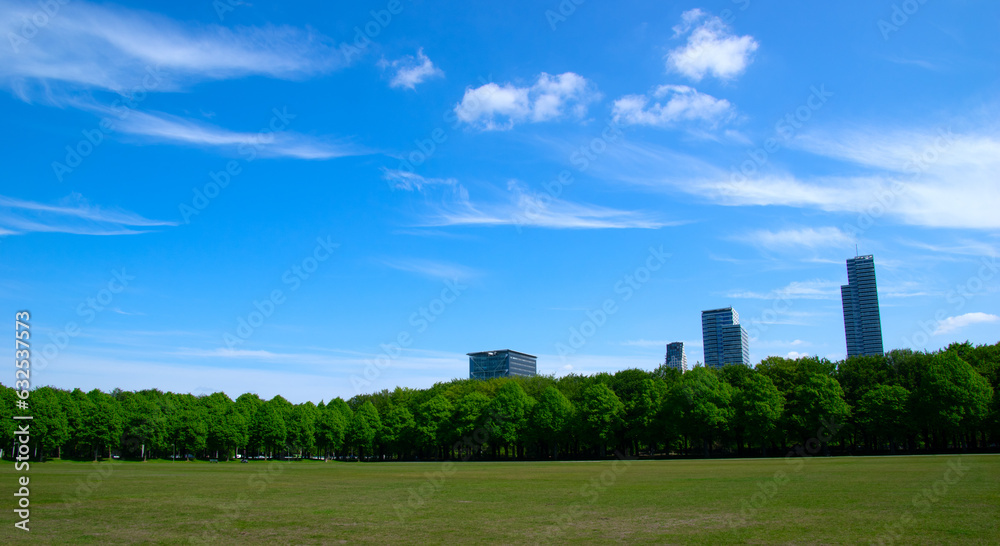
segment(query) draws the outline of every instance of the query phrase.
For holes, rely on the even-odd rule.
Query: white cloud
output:
[[[569,116],[580,118],[586,115],[588,104],[599,99],[600,95],[593,84],[581,76],[571,72],[553,76],[543,72],[532,87],[519,87],[510,83],[500,85],[491,82],[476,88],[467,88],[461,101],[455,106],[454,110],[459,120],[486,130],[509,129],[517,123],[549,121]]]
[[[416,191],[437,186],[447,188],[448,193],[441,201],[430,205],[432,209],[422,222],[423,226],[433,227],[463,225],[492,226],[508,225],[557,229],[621,229],[630,228],[653,229],[681,223],[660,221],[643,213],[587,204],[569,202],[544,194],[533,193],[514,180],[508,183],[508,194],[499,198],[496,202],[485,206],[473,203],[466,188],[455,179],[428,179],[416,174],[386,169],[384,178],[394,182],[396,188]]]
[[[926,288],[926,283],[913,281],[901,281],[897,280],[890,284],[885,284],[878,286],[878,295],[880,299],[893,298],[903,298],[933,296],[940,297],[946,295],[942,291],[928,291]]]
[[[840,282],[828,280],[811,280],[809,281],[794,281],[782,288],[765,293],[750,291],[728,293],[728,297],[746,299],[835,299],[840,297]]]
[[[832,247],[848,247],[854,244],[854,238],[849,234],[836,227],[822,227],[781,230],[782,231],[757,230],[738,237],[738,240],[769,250],[795,250],[803,248],[812,249],[822,249]]]
[[[677,180],[673,182],[679,190],[702,195],[725,206],[774,205],[815,208],[827,211],[867,214],[870,222],[887,215],[908,224],[935,227],[986,229],[1000,229],[1000,218],[994,205],[1000,201],[1000,187],[995,173],[1000,172],[1000,134],[993,130],[955,134],[935,130],[895,131],[877,128],[811,135],[792,141],[792,145],[816,154],[835,158],[871,171],[853,176],[837,177],[798,177],[788,174],[766,174],[750,179],[720,170],[714,178],[695,180]]]
[[[960,255],[995,257],[1000,257],[1000,248],[986,242],[967,239],[961,239],[956,241],[954,245],[937,245],[919,241],[902,240],[902,243],[912,247],[928,250],[937,254],[944,253]]]
[[[356,146],[340,143],[334,143],[288,131],[273,131],[267,129],[256,132],[238,132],[192,120],[166,114],[133,111],[123,120],[118,122],[117,129],[125,133],[146,136],[158,140],[197,146],[232,148],[243,154],[254,154],[267,157],[291,157],[301,159],[326,159],[354,155],[362,155],[368,152]],[[273,119],[278,120],[280,116],[290,116],[286,111],[276,111]]]
[[[705,75],[710,74],[721,79],[730,79],[743,73],[750,62],[752,55],[760,45],[751,35],[736,36],[726,24],[717,16],[710,16],[698,9],[686,11],[682,16],[682,24],[674,27],[675,37],[690,33],[684,46],[671,50],[666,57],[668,68],[676,71],[696,81],[700,81]]]
[[[1000,321],[1000,316],[979,312],[974,312],[956,316],[948,317],[940,322],[932,335],[939,335],[958,330],[967,326],[975,324],[996,322]]]
[[[452,280],[459,279],[463,280],[478,276],[479,272],[471,268],[464,266],[447,262],[422,259],[405,259],[395,258],[382,261],[383,265],[402,271],[419,274],[433,279],[446,280]]]
[[[0,235],[14,235],[35,232],[51,232],[90,235],[125,235],[145,233],[149,229],[135,229],[176,225],[176,222],[152,220],[128,211],[113,210],[91,205],[78,194],[72,194],[60,205],[53,205],[0,196]]]
[[[163,76],[155,88],[159,91],[177,89],[196,82],[258,75],[286,79],[295,79],[345,66],[349,62],[342,49],[317,32],[285,26],[239,27],[232,29],[215,25],[194,25],[175,21],[161,15],[109,5],[96,5],[76,0],[62,6],[30,40],[17,41],[0,49],[0,81],[23,90],[28,82],[40,83],[46,89],[59,82],[79,87],[124,91],[149,82],[149,70]],[[30,18],[38,9],[37,2],[15,2],[0,4],[0,31],[6,42],[20,35],[24,17]]]
[[[417,51],[417,57],[407,56],[390,62],[386,61],[381,62],[383,68],[390,67],[397,71],[390,81],[390,87],[403,87],[409,89],[413,89],[419,84],[433,77],[444,77],[444,72],[437,68],[430,59],[426,56],[422,48]]]
[[[669,126],[679,121],[702,121],[715,124],[732,116],[732,105],[726,100],[716,98],[687,86],[679,85],[662,85],[655,90],[652,96],[656,99],[666,99],[665,102],[655,102],[649,106],[649,97],[642,95],[629,95],[614,101],[613,114],[615,122],[625,125]]]
[[[441,185],[455,187],[459,186],[458,181],[452,178],[446,179],[424,177],[413,172],[383,168],[383,179],[387,180],[394,189],[400,189],[410,191],[419,191],[424,189],[425,187]]]

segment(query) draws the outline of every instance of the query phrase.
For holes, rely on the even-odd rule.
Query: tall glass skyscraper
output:
[[[687,371],[687,361],[683,342],[673,342],[666,345],[666,358],[665,362],[666,366],[676,369],[682,373]]]
[[[730,364],[750,365],[748,333],[739,323],[738,313],[731,307],[719,309],[702,311],[702,318],[704,349],[705,366],[718,368]]]
[[[841,287],[844,317],[847,352],[848,357],[857,356],[883,355],[882,334],[873,255],[854,257],[847,260],[848,284]]]

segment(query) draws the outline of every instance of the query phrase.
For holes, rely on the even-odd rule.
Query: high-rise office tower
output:
[[[666,345],[666,358],[665,362],[666,366],[676,369],[682,373],[688,371],[686,355],[683,342],[673,342]]]
[[[718,368],[730,364],[737,364],[750,365],[748,332],[739,324],[739,314],[731,307],[718,309],[702,311],[702,318],[705,366]]]
[[[536,356],[511,350],[497,350],[484,352],[468,353],[470,369],[470,379],[490,379],[500,377],[510,377],[514,376],[531,377],[536,375]]]
[[[865,255],[846,260],[849,284],[841,286],[847,350],[848,357],[856,356],[883,355],[883,346],[874,262],[873,255]]]

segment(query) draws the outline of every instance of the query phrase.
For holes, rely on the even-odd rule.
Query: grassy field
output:
[[[892,543],[997,543],[1000,538],[1000,455],[831,458],[748,460],[707,460],[508,463],[414,463],[254,462],[249,464],[189,462],[31,463],[31,533],[14,529],[12,490],[18,474],[9,461],[3,464],[2,479],[8,506],[0,543],[186,543],[191,542],[325,544],[343,542],[493,542],[510,543],[589,542],[706,543]]]

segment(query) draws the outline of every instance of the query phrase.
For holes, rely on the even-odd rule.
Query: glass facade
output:
[[[686,355],[683,342],[673,342],[666,345],[666,358],[665,362],[666,366],[676,369],[682,373],[688,371]]]
[[[499,350],[473,353],[469,353],[470,379],[488,379],[515,376],[530,377],[536,375],[536,357],[528,354],[510,350]]]
[[[878,355],[883,354],[882,334],[873,255],[866,255],[847,260],[848,284],[841,287],[844,316],[846,344],[848,357]]]
[[[750,365],[748,333],[739,323],[739,315],[732,307],[702,311],[702,319],[705,366],[718,368],[728,364]]]

